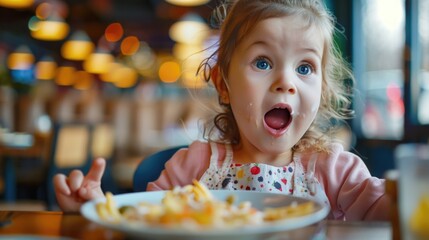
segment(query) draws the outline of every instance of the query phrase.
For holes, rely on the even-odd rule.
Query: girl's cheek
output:
[[[254,117],[252,115],[253,104],[251,103],[249,103],[246,108],[247,113],[246,113],[248,117],[248,120],[251,121]]]
[[[318,101],[316,104],[315,102],[311,108],[311,113],[316,113],[318,110],[320,106],[320,104]]]
[[[251,124],[253,123],[256,127],[258,124],[257,119],[254,114],[255,114],[256,111],[255,111],[253,103],[249,103],[246,108],[247,119]]]

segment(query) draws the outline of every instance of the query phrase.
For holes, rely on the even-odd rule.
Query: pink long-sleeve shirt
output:
[[[328,198],[331,208],[330,219],[353,220],[388,220],[390,216],[390,200],[388,196],[385,192],[384,180],[372,176],[363,161],[357,156],[344,150],[341,144],[333,143],[329,153],[319,153],[318,160],[316,164],[314,176],[318,179]],[[175,186],[184,186],[192,183],[193,178],[199,180],[209,167],[211,154],[210,144],[205,142],[195,141],[188,148],[184,148],[175,153],[171,159],[166,163],[165,168],[157,180],[148,184],[147,191],[162,190],[167,190],[171,189]],[[217,144],[218,148],[219,164],[221,164],[225,158],[226,152],[225,146],[221,144]],[[307,169],[307,164],[310,158],[313,153],[301,153],[301,159],[304,169]]]

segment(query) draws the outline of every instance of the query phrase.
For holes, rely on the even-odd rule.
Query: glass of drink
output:
[[[399,172],[398,187],[399,215],[402,240],[418,240],[429,239],[429,145],[425,144],[410,144],[400,144],[395,150],[395,162]]]

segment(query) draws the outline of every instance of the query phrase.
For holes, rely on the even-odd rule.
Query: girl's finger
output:
[[[84,187],[80,189],[78,193],[79,197],[86,200],[90,200],[98,198],[104,197],[104,195],[102,190],[99,185],[98,187],[90,188]]]
[[[54,183],[55,192],[60,193],[66,195],[70,195],[71,193],[71,191],[68,184],[67,183],[67,177],[63,174],[56,174],[54,177],[53,181]]]
[[[88,173],[85,178],[87,180],[98,182],[100,182],[104,173],[106,163],[104,159],[102,158],[98,158],[94,160]]]
[[[79,170],[74,170],[69,174],[68,181],[68,186],[69,186],[72,193],[75,192],[81,188],[84,178],[84,177],[83,173]]]

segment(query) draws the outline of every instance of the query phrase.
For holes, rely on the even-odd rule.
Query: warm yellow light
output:
[[[55,78],[56,71],[57,67],[57,63],[52,59],[48,58],[45,58],[36,63],[36,78],[40,80],[51,80]]]
[[[195,72],[191,72],[187,71],[189,72],[183,72],[181,78],[181,82],[184,87],[195,89],[196,88],[202,88],[207,86],[207,84],[203,79],[201,76],[195,76]]]
[[[181,73],[180,66],[177,62],[172,61],[168,61],[163,63],[162,63],[159,69],[159,77],[161,81],[167,83],[171,83],[176,82],[179,78]]]
[[[92,75],[89,73],[85,71],[78,71],[75,73],[75,77],[74,88],[81,90],[87,90],[91,88],[92,87],[93,79]]]
[[[51,20],[41,20],[39,21],[34,23],[32,28],[30,29],[31,31],[31,36],[36,39],[50,41],[54,41],[61,40],[65,38],[69,32],[69,25],[63,21]]]
[[[113,74],[116,75],[112,78],[117,79],[114,81],[114,85],[119,88],[127,88],[131,87],[135,85],[138,79],[138,77],[137,73],[134,69],[127,67],[123,66],[115,70]]]
[[[61,54],[65,59],[74,60],[85,60],[93,51],[95,47],[86,33],[82,31],[76,31],[70,38],[70,39],[63,44],[61,48]]]
[[[65,59],[74,60],[84,60],[90,55],[94,48],[94,44],[91,42],[81,41],[77,40],[79,41],[71,41],[65,42],[61,49],[61,53],[62,55]]]
[[[31,69],[34,63],[35,59],[34,55],[33,55],[28,47],[24,46],[20,46],[12,53],[8,56],[7,65],[9,69],[18,70],[26,70]]]
[[[100,79],[105,82],[114,82],[120,79],[120,76],[118,76],[118,79],[115,79],[115,75],[114,72],[118,69],[122,67],[123,67],[123,65],[119,63],[115,62],[113,62],[109,64],[108,71],[105,73],[99,75]]]
[[[56,76],[55,81],[58,85],[65,86],[70,86],[74,84],[75,82],[75,75],[76,71],[74,67],[68,66],[61,66],[57,68],[57,72]]]
[[[26,8],[30,7],[34,4],[34,0],[0,0],[0,5],[1,7],[14,8],[18,9],[22,8]]]
[[[172,25],[169,30],[169,34],[170,38],[177,42],[191,44],[201,43],[209,36],[210,32],[210,28],[204,22],[201,17],[195,14],[187,14],[184,18],[177,22]]]
[[[202,60],[203,46],[202,44],[191,44],[176,43],[173,47],[173,54],[177,59],[184,60],[191,58],[195,58],[198,57],[198,61]]]
[[[99,53],[94,53],[90,54],[86,60],[84,61],[83,66],[86,71],[90,73],[97,74],[102,74],[108,72],[110,64],[114,61],[114,57],[111,54],[98,52]]]
[[[211,0],[166,0],[166,2],[167,2],[174,5],[182,6],[186,6],[190,7],[193,6],[197,6],[205,4],[209,2]]]
[[[206,56],[206,51],[203,51],[203,44],[186,44],[176,43],[173,48],[173,55],[178,59],[182,60],[182,65],[181,82],[185,87],[192,88],[201,88],[206,86],[206,84],[202,77],[203,76],[196,76],[197,71],[200,63]]]

